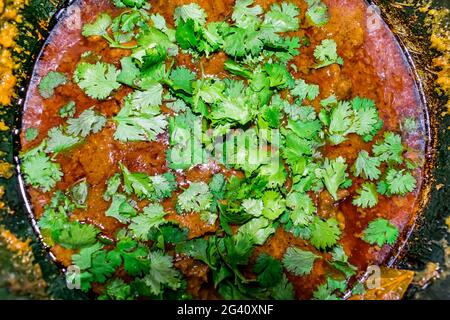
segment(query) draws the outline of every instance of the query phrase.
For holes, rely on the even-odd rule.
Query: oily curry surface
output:
[[[316,28],[305,27],[297,31],[290,31],[289,35],[308,40],[309,44],[300,47],[300,54],[290,61],[288,69],[294,77],[320,86],[320,95],[310,103],[318,113],[322,108],[320,101],[334,94],[339,101],[359,96],[374,100],[384,126],[372,142],[365,142],[355,134],[351,134],[346,141],[334,146],[328,144],[321,149],[323,156],[330,159],[344,157],[350,165],[355,162],[361,150],[370,151],[373,145],[387,131],[399,133],[406,148],[403,156],[416,165],[412,171],[417,182],[415,190],[402,196],[388,197],[380,194],[378,204],[372,208],[359,208],[352,203],[364,179],[355,178],[351,187],[339,190],[337,202],[326,189],[309,193],[316,209],[316,215],[325,220],[335,218],[342,231],[339,242],[352,265],[361,273],[371,264],[380,264],[396,253],[397,245],[410,230],[415,218],[417,201],[423,180],[421,167],[424,161],[425,141],[423,130],[422,108],[414,78],[394,37],[375,12],[362,0],[325,1],[330,17],[326,25]],[[228,179],[233,176],[244,178],[244,173],[216,163],[203,164],[184,170],[170,170],[166,154],[169,146],[168,133],[159,135],[157,141],[125,142],[114,139],[116,124],[109,121],[99,132],[91,134],[78,146],[57,154],[53,158],[60,166],[63,176],[53,189],[46,192],[34,187],[28,188],[35,215],[39,221],[57,190],[67,191],[84,178],[89,186],[85,207],[73,209],[69,220],[96,225],[109,246],[113,246],[117,232],[126,225],[115,218],[105,215],[112,203],[104,198],[108,180],[121,170],[120,163],[131,172],[154,176],[173,171],[178,188],[170,197],[160,201],[166,213],[165,218],[188,230],[189,239],[211,236],[221,229],[220,221],[210,224],[203,220],[200,213],[179,214],[176,207],[177,199],[181,192],[194,182],[210,183],[214,175],[221,174]],[[81,25],[76,23],[73,16],[63,19],[54,30],[36,66],[27,99],[23,116],[22,144],[24,152],[39,146],[50,130],[66,123],[59,115],[60,108],[70,101],[76,102],[76,116],[91,108],[108,118],[120,113],[125,97],[134,90],[127,86],[121,86],[106,100],[91,99],[73,80],[55,88],[54,96],[44,99],[39,93],[39,83],[52,70],[68,75],[73,74],[84,53],[88,51],[101,57],[102,61],[120,67],[121,59],[130,55],[132,50],[111,47],[100,37],[84,37],[81,33],[81,26],[95,21],[100,13],[107,12],[114,18],[124,11],[105,0],[83,0],[76,5],[81,16]],[[263,245],[256,246],[246,266],[241,267],[242,274],[251,279],[256,279],[252,269],[258,256],[265,252],[277,260],[282,260],[288,247],[302,248],[324,259],[315,259],[311,272],[300,276],[286,271],[287,279],[293,284],[296,298],[311,298],[318,285],[325,283],[328,275],[336,272],[327,261],[331,256],[330,252],[319,250],[310,243],[279,226]],[[222,298],[211,283],[210,266],[202,261],[177,253],[170,247],[165,250],[174,256],[173,264],[186,280],[186,293],[197,299]],[[207,22],[230,20],[235,4],[234,0],[205,1],[181,0],[151,1],[150,12],[162,15],[170,27],[174,27],[173,13],[177,7],[193,3],[199,4],[207,14]],[[187,52],[181,51],[174,59],[174,66],[182,66],[197,72],[200,65],[203,73],[223,79],[231,76],[224,66],[229,57],[222,51],[198,58]],[[400,235],[395,245],[372,246],[361,238],[369,223],[378,218],[385,219],[398,228]],[[336,42],[338,55],[344,59],[344,65],[335,64],[319,69],[309,68],[315,63],[314,48],[328,37]],[[73,256],[79,249],[71,249],[56,243],[50,243],[52,252],[65,267],[73,264]],[[300,8],[300,18],[303,26],[308,5],[305,1],[290,1]],[[415,130],[405,130],[406,118],[415,118],[417,126]],[[38,129],[37,137],[33,140],[26,139],[25,134],[30,127]],[[141,209],[149,205],[151,201],[134,198],[135,207]],[[254,2],[266,11],[277,1],[258,1]],[[161,109],[163,115],[171,116],[175,113],[163,102]],[[93,290],[101,294],[106,284],[93,283]],[[115,273],[127,282],[131,280],[121,268]],[[285,183],[288,189],[294,183],[289,179]]]

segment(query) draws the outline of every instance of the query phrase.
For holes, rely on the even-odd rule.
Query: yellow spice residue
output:
[[[48,298],[47,285],[42,276],[42,271],[39,265],[35,262],[33,253],[30,245],[31,241],[30,239],[23,241],[19,239],[10,231],[1,226],[0,227],[0,249],[4,247],[7,251],[3,253],[4,256],[6,253],[9,257],[9,264],[11,265],[12,269],[6,266],[0,270],[0,278],[5,279],[8,283],[8,287],[11,292],[18,295],[25,295],[40,299]]]
[[[29,245],[31,241],[30,239],[23,241],[19,240],[11,231],[1,228],[0,231],[0,238],[1,236],[6,244],[7,248],[7,249],[13,253],[24,254],[31,251],[31,249]]]
[[[10,105],[15,94],[15,87],[17,83],[17,79],[13,72],[17,67],[17,66],[12,57],[12,52],[16,46],[15,39],[19,32],[16,24],[22,22],[22,18],[19,11],[27,4],[28,0],[0,0],[0,105]]]
[[[14,172],[13,167],[13,165],[9,163],[4,161],[5,160],[0,160],[0,178],[3,178],[8,179],[12,177]]]
[[[0,121],[0,131],[5,131],[9,130],[9,127],[3,122],[5,121]]]
[[[420,272],[417,272],[414,281],[415,284],[422,288],[429,284],[432,281],[439,278],[441,269],[439,263],[432,262],[428,262],[425,268],[425,269]]]
[[[4,186],[0,186],[0,206],[0,210],[4,209],[6,205],[5,204],[3,201],[1,201],[2,198],[3,200],[3,197],[5,193],[5,188]]]
[[[436,82],[442,92],[448,96],[450,96],[450,31],[445,24],[445,19],[450,13],[450,9],[445,9],[437,10],[433,9],[428,11],[428,18],[427,22],[432,28],[432,33],[430,39],[432,47],[443,54],[433,60],[433,66],[437,71],[437,77]],[[447,101],[447,114],[450,114],[450,100]]]

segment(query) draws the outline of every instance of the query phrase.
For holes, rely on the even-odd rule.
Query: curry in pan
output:
[[[23,119],[21,167],[40,232],[54,257],[80,285],[80,289],[106,299],[342,299],[365,292],[358,280],[369,266],[394,259],[417,216],[417,199],[422,186],[425,140],[422,105],[414,77],[395,38],[373,8],[361,0],[330,1],[192,0],[82,0],[57,24],[38,61],[26,101]]]

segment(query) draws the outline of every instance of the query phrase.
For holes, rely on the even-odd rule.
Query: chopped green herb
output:
[[[44,99],[48,99],[52,97],[54,94],[54,90],[58,87],[67,83],[69,81],[68,80],[67,76],[62,73],[53,71],[51,71],[44,77],[42,79],[39,85],[39,90],[40,94]]]
[[[392,245],[396,242],[399,235],[399,231],[397,227],[393,225],[386,219],[379,218],[374,221],[372,221],[364,232],[363,239],[364,240],[372,245],[377,244],[378,246],[382,246],[386,244]]]
[[[74,80],[85,92],[88,96],[94,99],[104,100],[115,90],[119,88],[120,84],[117,80],[119,73],[114,65],[101,62],[97,62],[96,64],[91,64],[83,62],[78,65],[74,75]]]
[[[36,128],[28,128],[25,132],[25,138],[27,142],[31,142],[37,138],[39,134],[39,130]]]
[[[82,137],[86,137],[92,133],[96,133],[100,132],[106,123],[106,119],[103,115],[98,114],[92,109],[88,109],[81,114],[78,118],[72,118],[67,121],[68,125],[67,129],[67,133],[71,135],[76,136],[80,135]]]
[[[337,51],[337,46],[335,41],[330,39],[324,39],[319,46],[317,46],[314,52],[314,56],[319,62],[316,68],[321,68],[326,67],[330,65],[335,64],[343,65],[344,62],[342,58],[338,56]]]
[[[303,276],[311,273],[314,263],[314,261],[320,257],[309,251],[302,250],[298,248],[294,247],[287,248],[287,250],[283,258],[283,264],[286,269],[290,272],[297,276]]]
[[[63,118],[70,118],[74,116],[76,112],[76,105],[74,101],[70,101],[59,110],[59,115]]]
[[[356,192],[360,195],[353,200],[353,204],[359,207],[366,208],[371,208],[375,207],[378,203],[378,195],[376,185],[373,183],[365,183],[361,186],[363,187]]]

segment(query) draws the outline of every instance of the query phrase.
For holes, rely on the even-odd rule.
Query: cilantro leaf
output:
[[[225,97],[221,102],[212,106],[210,117],[213,121],[218,122],[224,121],[229,122],[237,122],[244,125],[253,119],[256,114],[249,102],[249,93],[245,87],[244,83],[241,81],[236,81],[230,80],[226,82],[227,87],[224,93]]]
[[[166,103],[166,106],[176,113],[181,113],[187,111],[188,106],[187,105],[185,101],[181,99],[175,99],[175,101]]]
[[[304,121],[296,121],[290,120],[289,119],[287,128],[292,130],[298,137],[303,138],[310,140],[314,140],[319,134],[322,129],[322,126],[319,120],[308,121],[302,122]]]
[[[297,276],[303,276],[311,273],[314,263],[316,259],[321,258],[310,251],[306,251],[296,247],[289,247],[284,255],[283,260],[283,264],[286,269],[291,273]]]
[[[409,172],[404,173],[404,170],[398,171],[394,169],[389,169],[386,179],[386,183],[388,184],[388,190],[390,194],[401,195],[403,196],[412,191],[416,188],[417,181],[413,175]]]
[[[76,136],[80,135],[82,137],[87,137],[91,133],[96,133],[100,132],[106,123],[106,118],[102,115],[98,114],[92,109],[87,109],[77,118],[70,119],[66,122],[68,123],[67,133],[71,135]]]
[[[59,115],[63,118],[67,118],[72,117],[75,115],[76,111],[76,105],[74,101],[70,101],[59,110]]]
[[[141,111],[147,113],[151,115],[159,113],[159,108],[156,108],[162,104],[162,100],[163,88],[161,84],[157,83],[148,86],[142,91],[135,91],[129,95],[126,99],[126,103],[132,105],[133,110]]]
[[[291,90],[291,94],[297,97],[301,101],[305,100],[306,98],[311,101],[312,101],[317,98],[320,92],[320,89],[318,85],[312,84],[308,84],[302,79],[295,81],[295,87]]]
[[[221,200],[224,198],[226,189],[227,183],[225,176],[221,174],[215,174],[209,185],[210,187],[211,192],[216,200]]]
[[[144,173],[131,173],[123,164],[119,164],[123,174],[125,190],[128,195],[133,193],[137,195],[141,199],[152,199],[155,191],[153,184],[152,178]]]
[[[75,205],[81,207],[85,206],[88,197],[89,191],[89,185],[86,179],[83,179],[72,187],[70,193],[71,191],[71,196],[73,200]]]
[[[274,32],[281,32],[296,31],[300,28],[299,24],[300,24],[298,16],[300,12],[298,7],[292,3],[284,2],[280,5],[275,3],[271,7],[270,11],[265,14],[264,24],[269,26],[273,28]]]
[[[62,246],[66,248],[73,249],[88,247],[93,245],[97,241],[96,237],[99,232],[99,230],[92,225],[88,224],[82,224],[78,222],[74,222],[65,225],[60,234],[55,241]]]
[[[282,151],[284,157],[289,165],[292,166],[299,163],[299,160],[303,158],[304,155],[313,155],[313,146],[309,140],[302,138],[295,134],[288,134],[293,132],[288,130],[285,135],[285,145]]]
[[[316,248],[320,250],[329,248],[335,245],[340,237],[341,231],[339,228],[338,223],[336,219],[332,218],[326,221],[324,221],[319,218],[315,217],[311,226],[311,242]]]
[[[290,218],[295,226],[304,226],[309,225],[313,218],[313,214],[316,212],[316,208],[311,198],[306,193],[294,192],[288,195],[286,199],[286,205],[293,210],[290,214]]]
[[[283,115],[281,111],[278,106],[277,106],[271,105],[273,106],[264,106],[261,110],[261,115],[265,122],[267,122],[267,125],[272,128],[279,128],[281,124],[282,118],[283,120]],[[261,127],[261,124],[258,125]],[[260,121],[261,123],[261,118]]]
[[[352,112],[350,103],[346,102],[339,102],[335,108],[333,108],[331,113],[330,118],[329,130],[332,135],[345,135],[353,131],[352,124],[353,126],[353,117],[354,113]],[[339,144],[343,140],[338,141],[334,144]]]
[[[150,17],[153,23],[154,27],[161,31],[165,33],[167,33],[168,29],[166,20],[161,14],[155,13],[157,14],[152,14],[151,17]]]
[[[252,254],[254,249],[254,239],[251,233],[246,232],[242,232],[232,237],[227,237],[218,239],[218,245],[219,252],[223,258],[229,265],[235,273],[239,274],[238,267],[240,265],[247,265]]]
[[[39,228],[43,231],[43,234],[50,237],[49,241],[49,243],[55,243],[59,236],[60,236],[61,232],[69,222],[68,219],[67,212],[63,209],[56,210],[56,209],[49,206],[46,206],[43,216],[39,219],[38,224]]]
[[[108,34],[108,30],[112,23],[112,19],[110,15],[106,13],[101,13],[93,23],[84,25],[82,31],[82,35],[86,37],[97,36],[104,36]]]
[[[150,268],[148,274],[144,278],[145,283],[149,287],[153,294],[158,295],[162,292],[164,287],[166,286],[174,290],[178,289],[181,285],[181,277],[179,273],[173,266],[173,258],[159,251],[154,252],[150,252],[148,258],[150,262]]]
[[[137,215],[137,211],[127,198],[127,197],[121,194],[113,194],[112,197],[112,202],[109,208],[105,213],[106,216],[116,218],[119,222],[124,223],[129,223],[131,218]]]
[[[88,269],[92,267],[92,255],[102,249],[103,245],[99,243],[95,243],[95,244],[89,247],[82,248],[79,252],[79,253],[72,255],[72,262],[82,270],[84,270]]]
[[[345,252],[342,246],[338,245],[333,249],[332,254],[332,258],[331,265],[335,268],[343,273],[346,277],[350,277],[356,274],[357,270],[357,267],[349,263],[347,254]]]
[[[328,23],[329,17],[328,11],[328,7],[320,0],[307,0],[308,8],[306,13],[306,17],[308,18],[311,23],[317,26],[322,26]]]
[[[402,143],[400,135],[396,134],[392,132],[386,132],[384,135],[384,141],[378,141],[373,147],[373,151],[376,156],[382,161],[392,162],[400,164],[403,162],[403,154],[405,149]]]
[[[318,289],[314,292],[313,297],[316,300],[341,300],[336,294],[338,290],[340,290],[344,291],[346,286],[345,281],[337,281],[333,279],[330,277],[328,277],[327,282],[319,286]]]
[[[121,262],[111,258],[107,251],[101,250],[101,244],[97,244],[87,248],[81,248],[80,253],[72,256],[74,263],[83,271],[79,277],[81,281],[81,289],[86,292],[90,290],[90,284],[93,282],[104,283],[115,271]]]
[[[41,79],[39,86],[39,90],[40,94],[44,99],[48,99],[54,95],[54,90],[58,87],[67,83],[69,81],[68,80],[67,76],[62,73],[53,71],[51,71],[45,76]]]
[[[364,232],[363,236],[363,240],[373,245],[376,244],[379,246],[382,246],[386,244],[393,245],[395,244],[397,240],[399,235],[399,231],[397,227],[393,225],[387,220],[382,218],[378,218],[370,223]]]
[[[80,142],[80,138],[73,136],[65,135],[60,127],[56,128],[52,128],[48,133],[48,137],[47,146],[45,151],[48,153],[52,153],[56,154],[71,148]]]
[[[224,36],[224,40],[223,49],[227,54],[233,57],[241,58],[248,54],[256,56],[262,51],[264,44],[261,38],[261,33],[252,29],[245,29],[237,27],[229,27],[226,32]]]
[[[213,269],[216,269],[217,257],[217,249],[214,245],[213,238],[209,241],[202,238],[191,240],[184,243],[178,244],[176,247],[176,252],[180,253],[192,258],[203,262]]]
[[[191,4],[180,6],[175,9],[174,14],[175,25],[178,26],[181,21],[186,22],[190,20],[201,26],[205,25],[206,21],[207,15],[204,9],[195,3],[191,3]]]
[[[21,166],[26,182],[30,185],[36,188],[40,188],[42,191],[47,192],[55,187],[57,182],[61,181],[63,174],[58,163],[52,162],[50,158],[43,152],[41,146],[28,152],[22,156],[22,162]]]
[[[306,122],[313,121],[317,119],[317,114],[314,108],[310,106],[300,106],[296,104],[291,104],[287,101],[282,99],[279,95],[275,95],[272,101],[273,104],[279,104],[281,109],[283,109],[285,113],[289,116],[290,120]]]
[[[150,261],[149,260],[148,252],[148,248],[142,245],[131,239],[127,238],[126,239],[120,240],[115,250],[109,253],[110,257],[117,261],[123,261],[123,266],[125,270],[129,275],[133,276],[137,276],[142,274],[148,271]]]
[[[270,220],[263,217],[259,217],[261,218],[256,218],[251,220],[239,228],[237,236],[240,239],[244,238],[254,244],[259,245],[263,245],[271,235],[275,233],[275,229],[272,225]]]
[[[285,169],[284,166],[274,161],[273,163],[265,164],[262,165],[259,169],[259,177],[260,177],[266,181],[267,181],[267,187],[269,188],[273,188],[281,186],[283,186],[287,179],[287,174]]]
[[[163,133],[168,124],[167,120],[165,115],[152,115],[153,112],[147,113],[144,111],[132,111],[133,105],[130,103],[125,103],[125,106],[121,110],[117,116],[112,119],[118,124],[114,136],[115,139],[125,142],[132,141],[155,141],[159,135]]]
[[[274,63],[266,63],[264,69],[269,76],[270,84],[270,88],[277,88],[282,89],[289,88],[293,88],[295,84],[295,80],[289,71],[286,65],[282,64]]]
[[[372,100],[356,97],[350,102],[352,103],[346,101],[337,103],[337,104],[332,110],[329,119],[325,118],[329,127],[329,131],[331,135],[330,140],[335,145],[339,144],[346,140],[346,136],[351,133],[355,133],[360,135],[366,143],[374,139],[373,138],[383,126],[383,122],[380,118],[375,104]],[[336,104],[334,101],[332,104]]]
[[[108,283],[105,289],[105,292],[99,298],[99,300],[105,299],[106,300],[131,300],[132,298],[131,287],[130,285],[125,283],[122,279],[114,279]]]
[[[367,151],[364,150],[359,153],[357,160],[352,168],[353,173],[355,177],[362,177],[365,179],[376,180],[380,177],[381,173],[379,167],[381,163],[379,159],[375,157],[371,157]]]
[[[363,187],[357,191],[359,195],[359,196],[354,199],[353,202],[354,205],[364,208],[371,208],[375,207],[378,203],[378,194],[376,189],[376,185],[373,183],[365,183],[361,186]]]
[[[177,203],[180,212],[186,213],[195,212],[200,212],[208,210],[210,208],[213,198],[211,193],[207,184],[203,182],[198,183],[192,183],[183,193],[179,195]]]
[[[163,207],[158,204],[151,204],[145,208],[141,214],[131,219],[132,223],[129,227],[130,229],[137,238],[146,241],[148,240],[148,234],[152,228],[156,228],[167,222],[164,218],[166,214]]]
[[[348,175],[346,172],[347,168],[347,164],[345,159],[341,157],[336,158],[338,159],[333,160],[325,159],[323,167],[320,174],[327,189],[332,196],[334,200],[338,200],[337,192],[340,186],[345,183]]]
[[[330,39],[326,39],[321,42],[321,44],[317,46],[314,52],[314,56],[319,62],[315,69],[326,67],[330,65],[335,64],[343,65],[344,61],[337,53],[337,46],[335,41]]]
[[[259,255],[256,261],[253,271],[258,274],[257,278],[259,283],[264,287],[268,288],[276,285],[282,280],[283,276],[283,270],[281,262],[275,259],[267,253],[264,253]]]
[[[94,99],[104,100],[115,90],[119,88],[121,84],[116,80],[120,72],[116,69],[114,65],[101,62],[97,62],[95,65],[84,62],[80,62],[78,65],[74,74],[74,79],[81,89],[83,89],[88,96]]]
[[[273,48],[272,50],[276,59],[281,63],[287,63],[300,54],[299,48],[301,47],[300,38],[296,37],[288,38],[290,37],[281,37],[273,43],[266,45],[270,50],[272,46]],[[269,52],[271,51],[266,51]]]
[[[267,191],[264,195],[262,199],[264,204],[263,215],[265,217],[271,220],[275,220],[283,213],[286,208],[286,202],[281,195],[281,194],[275,191]]]
[[[28,142],[30,142],[34,140],[38,137],[39,133],[39,129],[31,127],[27,129],[25,133],[25,140]]]
[[[180,227],[170,224],[166,224],[157,229],[150,230],[149,235],[149,240],[158,241],[160,236],[162,236],[164,243],[168,243],[178,245],[188,240],[189,233],[189,229],[185,228],[181,229]]]
[[[169,198],[172,194],[172,192],[176,190],[177,184],[175,175],[171,173],[166,173],[164,174],[151,177],[152,182],[155,190],[155,194],[153,200],[161,200],[165,198]]]
[[[88,270],[92,275],[92,281],[103,283],[115,272],[116,268],[120,266],[121,261],[117,259],[109,252],[101,250],[93,254],[92,261],[92,267]]]
[[[134,60],[133,57],[129,56],[125,57],[120,60],[121,64],[121,69],[120,73],[117,77],[117,81],[123,84],[133,87],[135,83],[135,81],[141,73]]]
[[[199,37],[197,33],[195,31],[195,24],[194,20],[190,19],[189,19],[185,22],[183,21],[178,24],[176,31],[176,39],[181,48],[186,50],[191,49],[196,49],[197,46],[199,41]]]
[[[182,67],[178,67],[171,72],[170,77],[171,82],[170,84],[172,88],[172,89],[176,91],[181,90],[188,94],[192,94],[193,92],[192,83],[196,78],[196,74],[189,70],[189,69]]]
[[[232,18],[236,25],[241,28],[256,28],[261,22],[260,15],[264,14],[263,13],[263,8],[259,5],[251,6],[254,4],[254,0],[237,0],[233,11]]]
[[[137,9],[145,7],[148,4],[146,0],[113,0],[114,3],[116,7],[121,8],[129,7],[133,8],[137,8]]]
[[[202,134],[194,134],[197,133],[202,132],[202,122],[201,118],[194,115],[189,108],[186,112],[175,117],[171,117],[169,120],[169,125],[170,143],[172,147],[167,153],[167,159],[169,163],[169,168],[176,170],[179,169],[186,169],[194,165],[202,163],[205,157],[201,138]]]
[[[355,97],[351,102],[353,110],[355,114],[356,132],[358,135],[362,136],[364,141],[367,142],[372,141],[375,136],[383,126],[384,122],[380,119],[378,111],[374,101],[366,98]]]
[[[283,273],[283,276],[280,282],[275,286],[271,289],[271,293],[272,297],[276,300],[294,300],[295,298],[294,286],[293,285],[287,278]]]
[[[193,83],[194,92],[193,103],[193,110],[198,113],[207,114],[201,110],[204,108],[203,103],[213,104],[218,103],[225,99],[224,92],[226,88],[226,83],[215,79],[202,79],[197,81]]]
[[[251,215],[256,217],[260,217],[262,214],[264,208],[263,201],[260,199],[247,199],[242,202],[242,206],[246,212],[247,213]]]
[[[116,173],[107,181],[107,188],[103,196],[103,199],[106,201],[110,201],[112,196],[113,196],[118,193],[117,192],[121,184],[121,178],[120,174]]]

